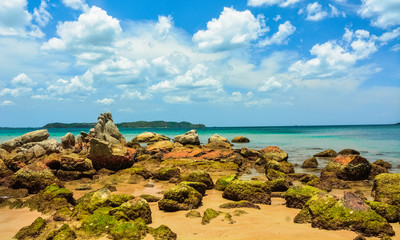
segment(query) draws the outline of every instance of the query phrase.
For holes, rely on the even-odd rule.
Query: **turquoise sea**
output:
[[[289,154],[289,162],[300,164],[307,158],[318,152],[328,149],[339,151],[345,148],[351,148],[360,151],[362,156],[366,158],[371,162],[381,159],[390,162],[393,166],[392,172],[400,172],[398,165],[400,164],[400,125],[362,125],[358,126],[353,125],[349,126],[301,126],[279,127],[213,127],[197,129],[201,143],[207,143],[208,138],[214,134],[218,134],[230,140],[234,137],[241,135],[249,138],[251,142],[246,144],[235,144],[234,148],[238,148],[245,147],[255,149],[261,149],[267,146],[278,146],[284,150]],[[189,129],[168,129],[159,128],[155,129],[119,129],[128,142],[137,135],[145,131],[155,132],[172,138],[177,135],[185,133]],[[8,140],[37,129],[27,128],[7,129],[0,129],[0,142]],[[50,137],[55,139],[60,142],[61,137],[70,132],[76,136],[82,131],[88,132],[89,129],[49,129]],[[325,160],[320,160],[320,166],[323,167]]]

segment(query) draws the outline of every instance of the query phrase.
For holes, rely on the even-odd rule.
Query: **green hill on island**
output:
[[[118,123],[116,124],[118,128],[205,128],[205,124],[194,124],[187,122],[176,122],[154,121],[137,121],[135,122],[128,122]],[[60,123],[56,122],[58,123],[51,123],[47,124],[41,128],[92,128],[94,127],[96,123]]]

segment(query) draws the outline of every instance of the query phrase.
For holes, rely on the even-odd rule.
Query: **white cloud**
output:
[[[41,30],[36,26],[32,24],[32,16],[27,10],[27,0],[0,0],[0,35],[7,36],[37,37],[40,38],[44,36]]]
[[[13,102],[9,100],[5,100],[1,102],[0,105],[3,106],[9,106],[14,105],[14,102]]]
[[[256,7],[263,6],[279,5],[281,7],[287,7],[295,4],[298,2],[303,1],[301,0],[248,0],[247,3],[248,6]]]
[[[121,96],[122,99],[131,99],[148,100],[153,98],[152,94],[148,92],[144,93],[141,92],[135,89],[131,90],[131,86],[125,85],[119,85],[118,88],[123,89],[123,92]]]
[[[378,27],[382,28],[386,28],[392,26],[400,25],[400,2],[396,0],[362,0],[362,4],[358,12],[359,15],[364,18],[371,18],[371,24]]]
[[[400,44],[396,44],[390,49],[395,52],[400,51]]]
[[[282,83],[278,81],[277,80],[275,77],[269,77],[258,90],[263,92],[268,91],[270,91],[274,89],[278,89],[282,87]]]
[[[319,21],[327,17],[328,16],[328,12],[322,10],[322,6],[317,2],[315,2],[311,4],[311,3],[307,5],[306,9],[307,15],[306,20],[311,21]]]
[[[181,103],[187,104],[191,103],[190,97],[188,96],[172,96],[168,95],[163,97],[163,101],[170,104],[183,104]]]
[[[35,84],[30,77],[23,73],[19,74],[19,75],[12,79],[11,83],[15,86],[21,85],[24,86],[31,86]]]
[[[278,32],[274,33],[272,37],[270,38],[268,38],[261,42],[260,43],[261,46],[266,46],[274,44],[287,44],[287,38],[295,32],[296,28],[289,22],[291,21],[287,21],[284,23],[279,25]]]
[[[106,105],[110,105],[114,103],[115,101],[114,99],[110,98],[105,98],[101,99],[98,99],[94,102],[96,103]]]
[[[250,42],[255,40],[266,32],[264,20],[262,16],[254,17],[252,13],[248,10],[242,11],[237,11],[234,9],[225,7],[218,19],[213,19],[207,23],[207,30],[201,30],[194,34],[193,40],[197,45],[200,50],[213,52],[229,50],[245,46],[249,44]]]
[[[60,79],[53,83],[48,86],[46,90],[50,97],[62,97],[73,98],[76,96],[85,96],[91,94],[97,90],[93,87],[93,75],[89,70],[81,76],[76,76],[68,80]]]
[[[31,88],[27,87],[18,87],[14,88],[5,88],[0,91],[0,96],[2,96],[9,95],[13,97],[17,97],[29,94],[32,90]]]
[[[280,21],[278,20],[282,19],[280,15],[278,15],[272,19],[275,21]]]
[[[157,34],[161,39],[165,39],[170,31],[173,25],[172,18],[171,16],[160,16],[159,15],[157,24],[155,25],[155,29],[157,33]]]
[[[73,8],[71,9],[78,10],[87,11],[89,8],[88,3],[87,5],[86,0],[62,0],[63,4],[68,7]]]
[[[48,7],[47,2],[49,0],[41,0],[41,4],[40,4],[39,8],[35,8],[34,11],[33,15],[35,19],[35,20],[41,27],[46,26],[52,17],[51,14],[45,9]]]

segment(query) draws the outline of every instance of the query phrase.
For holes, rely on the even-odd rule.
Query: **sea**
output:
[[[197,129],[201,143],[205,145],[210,137],[215,134],[222,136],[230,140],[236,136],[244,136],[250,139],[250,143],[234,144],[233,148],[240,148],[244,147],[258,150],[270,146],[277,146],[287,152],[289,156],[288,161],[296,165],[296,172],[310,172],[299,167],[304,160],[323,150],[332,149],[338,152],[343,149],[350,148],[359,151],[361,155],[371,162],[382,159],[394,165],[390,172],[395,173],[400,173],[400,125],[350,125],[348,126],[295,126],[261,127],[209,127]],[[120,130],[128,142],[137,135],[144,132],[155,132],[172,138],[177,135],[183,134],[191,129],[155,128],[126,129],[122,128]],[[0,143],[24,134],[40,128],[0,128]],[[77,136],[81,131],[88,132],[90,129],[66,128],[48,129],[51,137],[61,143],[61,137],[70,132]],[[327,159],[319,159],[319,170],[326,165]]]

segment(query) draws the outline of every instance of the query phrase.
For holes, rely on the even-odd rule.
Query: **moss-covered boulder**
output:
[[[158,169],[154,174],[153,178],[155,179],[162,180],[169,180],[172,178],[179,178],[181,173],[179,168],[175,167],[165,167]]]
[[[317,157],[313,157],[306,159],[303,163],[301,167],[304,168],[317,168],[318,166],[318,162],[316,158]]]
[[[360,155],[360,152],[356,150],[352,149],[345,149],[341,150],[338,154],[339,155]]]
[[[338,153],[331,149],[329,149],[324,151],[323,151],[313,155],[315,157],[337,157]]]
[[[155,240],[173,240],[177,239],[177,234],[172,231],[168,226],[165,225],[161,225],[157,228],[153,228],[149,229],[149,233],[152,235]]]
[[[24,167],[20,169],[12,175],[12,188],[24,188],[28,189],[29,193],[36,193],[44,189],[48,186],[54,183],[59,183],[59,181],[49,168],[41,162],[35,162]]]
[[[77,238],[76,234],[71,228],[68,224],[63,224],[60,228],[52,231],[46,236],[46,240],[64,240],[75,239]]]
[[[169,212],[184,210],[194,209],[200,206],[202,199],[203,195],[193,188],[187,185],[183,184],[179,184],[165,191],[164,196],[158,203],[159,209]]]
[[[55,184],[52,184],[41,191],[37,194],[33,196],[24,203],[24,205],[29,207],[32,210],[36,210],[43,213],[48,213],[55,210],[61,209],[65,207],[68,208],[74,205],[75,201],[73,197],[73,193],[69,190],[61,187]]]
[[[86,235],[93,237],[94,236],[99,236],[103,234],[107,233],[116,226],[117,226],[119,222],[114,216],[110,216],[107,211],[95,211],[95,212],[87,217],[83,220],[80,228],[78,229]]]
[[[192,210],[190,211],[184,215],[188,218],[200,218],[202,217],[200,212],[198,211]]]
[[[184,182],[180,182],[179,185],[185,185],[189,186],[193,188],[203,195],[204,196],[206,192],[207,188],[207,185],[203,184],[205,183],[199,182],[194,182],[182,181]]]
[[[317,195],[321,193],[324,193],[324,191],[314,187],[310,186],[302,186],[300,187],[292,187],[287,190],[284,195],[284,197],[286,201],[286,206],[290,208],[299,208],[299,209],[303,208],[306,203],[312,196]]]
[[[240,200],[242,201],[231,202],[220,205],[220,208],[225,208],[229,209],[236,208],[250,208],[259,209],[261,208],[257,205],[249,201],[245,200]]]
[[[395,174],[383,173],[385,174],[380,174],[375,177],[372,190],[372,195],[374,196],[375,200],[381,202],[386,203],[391,205],[400,206],[400,174]]]
[[[284,192],[288,190],[292,183],[287,180],[289,179],[285,178],[280,178],[272,180],[266,182],[269,186],[270,190],[273,192]]]
[[[223,197],[230,200],[238,201],[243,200],[247,200],[253,203],[267,204],[271,204],[270,191],[269,185],[267,183],[260,181],[251,181],[235,180],[229,185],[225,188],[223,193]]]
[[[341,156],[334,158],[329,162],[325,168],[326,171],[335,172],[339,179],[348,180],[363,180],[368,179],[371,169],[371,165],[368,160],[358,155],[347,155],[345,156]]]
[[[202,224],[205,225],[211,222],[211,220],[217,217],[221,214],[222,214],[222,212],[214,210],[215,209],[209,208],[204,212],[202,220]]]
[[[135,165],[130,168],[124,169],[117,172],[116,174],[121,175],[139,175],[143,177],[144,179],[148,179],[148,178],[152,177],[152,173],[148,170],[142,166],[140,165]]]
[[[341,179],[339,179],[336,172],[327,171],[331,169],[324,168],[321,172],[320,179],[312,182],[309,182],[306,184],[317,187],[326,191],[330,191],[333,189],[348,189],[350,188],[349,184],[345,181]]]
[[[139,196],[144,199],[148,202],[157,202],[162,198],[153,195],[147,194],[142,194],[144,195]]]
[[[218,179],[215,184],[215,189],[219,191],[224,191],[227,186],[232,182],[235,180],[237,180],[237,174],[230,174],[232,175],[225,176]]]
[[[339,200],[330,195],[324,194],[318,194],[311,197],[300,213],[304,218],[302,219],[307,219],[307,215],[313,227],[331,230],[335,230],[346,229],[363,233],[367,236],[382,236],[385,234],[391,236],[395,235],[393,229],[389,223],[382,217],[369,207],[359,198],[353,193],[345,193],[344,198]]]
[[[278,162],[287,161],[288,157],[288,154],[284,151],[278,147],[274,146],[269,146],[269,147],[262,149],[260,154],[261,158],[265,159],[267,161],[276,161]]]
[[[371,169],[369,177],[370,180],[372,180],[378,175],[384,173],[389,173],[389,170],[386,168],[380,165],[379,165],[372,163],[371,165]]]
[[[214,184],[211,177],[207,172],[199,170],[197,170],[188,174],[182,175],[181,178],[182,181],[193,182],[200,182],[206,184],[207,188],[208,189],[212,189],[214,188]]]
[[[378,165],[387,169],[391,169],[392,168],[392,164],[388,162],[381,159],[379,159],[376,161],[372,163]]]
[[[272,169],[285,173],[285,174],[294,173],[294,167],[291,163],[284,161],[280,161],[280,162],[273,160],[271,160],[267,162],[265,166],[265,171],[266,175],[268,171],[270,169]]]
[[[127,221],[136,219],[141,218],[148,224],[152,223],[151,211],[148,202],[144,199],[140,198],[137,198],[130,200],[113,209],[108,213],[113,216],[118,220],[123,220]]]
[[[287,177],[285,173],[281,172],[281,171],[270,168],[267,168],[265,174],[266,172],[266,176],[268,180],[283,179],[285,179]]]
[[[400,218],[400,207],[398,206],[390,205],[390,204],[373,201],[366,201],[367,204],[375,211],[380,215],[385,218],[388,222],[398,222]]]
[[[18,232],[14,237],[14,238],[19,240],[30,239],[34,239],[42,233],[46,226],[46,222],[42,217],[38,217],[31,225],[24,227],[18,231]]]

